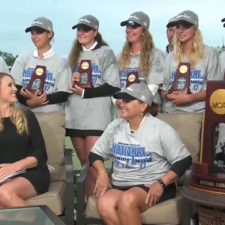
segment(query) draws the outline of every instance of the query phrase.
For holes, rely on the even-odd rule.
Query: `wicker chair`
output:
[[[65,131],[64,126],[64,114],[59,112],[55,112],[51,113],[35,113],[40,125],[41,129],[45,142],[48,159],[47,165],[50,169],[51,179],[49,188],[48,192],[39,195],[27,200],[28,205],[47,205],[55,214],[59,216],[65,221],[67,225],[73,225],[74,223],[73,219],[74,211],[74,184],[73,169],[72,154],[72,150],[68,149],[65,149],[64,144]]]

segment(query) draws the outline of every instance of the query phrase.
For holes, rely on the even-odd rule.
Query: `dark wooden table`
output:
[[[191,202],[196,204],[199,216],[199,219],[202,225],[207,224],[225,225],[225,194],[221,194],[210,192],[198,190],[193,188],[189,186],[185,186],[183,189],[183,194],[184,198],[185,198]],[[214,221],[211,224],[210,220]]]

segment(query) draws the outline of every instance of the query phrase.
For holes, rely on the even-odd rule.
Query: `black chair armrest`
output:
[[[66,185],[66,192],[65,211],[65,221],[67,225],[74,225],[74,184],[73,165],[72,154],[73,150],[71,149],[65,149],[64,153],[65,159]]]
[[[85,180],[86,180],[89,168],[89,164],[87,163],[88,164],[84,164],[81,169],[80,174],[76,179],[77,195],[77,202],[76,206],[77,214],[77,219],[76,223],[77,225],[81,225],[85,224],[85,205],[86,207],[85,198]]]

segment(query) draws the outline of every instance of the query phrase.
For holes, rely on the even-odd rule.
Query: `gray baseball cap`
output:
[[[172,27],[176,25],[175,18],[177,17],[173,17],[170,19],[169,20],[166,26],[167,28]]]
[[[150,21],[150,19],[148,15],[141,11],[137,11],[139,12],[135,12],[131,14],[127,20],[121,22],[120,25],[123,26],[127,25],[130,22],[128,21],[133,21],[148,29],[149,29]]]
[[[31,26],[25,29],[25,32],[30,32],[32,28],[36,27],[41,28],[47,31],[53,32],[53,27],[52,22],[48,19],[44,17],[40,17],[36,18],[32,23]]]
[[[151,106],[153,100],[153,96],[147,85],[142,83],[135,83],[133,84],[132,84],[125,89],[121,91],[114,94],[113,97],[117,99],[133,100],[137,99],[143,102],[149,104],[147,105]]]
[[[81,19],[80,17],[77,24],[72,27],[72,29],[74,29],[80,26],[81,25],[85,25],[92,28],[92,29],[97,30],[99,27],[99,22],[97,18],[91,15],[84,15],[86,16],[82,16]]]
[[[184,11],[180,13],[175,17],[175,21],[176,23],[180,21],[185,21],[190,23],[198,27],[198,18],[197,14],[192,11],[188,10]]]

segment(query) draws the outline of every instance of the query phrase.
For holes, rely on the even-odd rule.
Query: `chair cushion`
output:
[[[180,187],[177,192],[176,197],[165,201],[155,205],[155,206],[148,209],[144,212],[141,214],[143,224],[179,224],[181,220],[182,214],[182,204],[183,202],[182,191]]]
[[[59,182],[51,182],[49,188],[48,192],[44,193],[34,197],[27,200],[25,201],[30,205],[47,205],[56,215],[60,215],[63,213],[65,206],[65,182],[61,181],[62,182],[58,181]]]
[[[144,212],[141,214],[143,224],[179,224],[181,218],[182,208],[182,202],[183,200],[182,193],[181,189],[178,189],[177,193],[175,198],[167,200],[156,205],[148,209]],[[95,218],[99,219],[100,217],[97,211],[96,204],[96,196],[92,196],[88,198],[88,200],[85,212],[85,216],[88,218]]]
[[[180,136],[185,145],[186,145],[192,156],[192,160],[195,161],[198,159],[198,155],[200,148],[200,135],[202,119],[202,113],[160,113],[157,117],[162,120],[169,124],[169,125],[173,127]]]
[[[36,115],[36,116],[40,125],[43,136],[45,141],[46,149],[48,157],[48,165],[53,168],[51,175],[51,180],[54,181],[58,181],[65,180],[64,158],[64,147],[65,133],[65,129],[64,125],[65,117],[64,113],[60,112],[51,112],[47,113],[39,112],[34,114]]]

